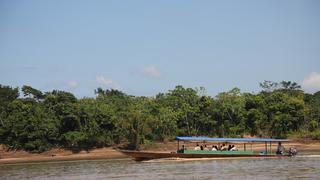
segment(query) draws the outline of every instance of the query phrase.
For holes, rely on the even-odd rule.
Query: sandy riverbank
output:
[[[77,153],[73,153],[72,151],[63,149],[52,149],[52,150],[41,153],[31,153],[24,151],[8,151],[0,150],[0,164],[17,163],[35,162],[54,161],[60,161],[79,160],[83,160],[106,159],[111,159],[126,158],[128,157],[121,153],[110,147],[108,148],[101,148],[88,151],[81,151]]]
[[[117,151],[113,147],[95,149],[88,151],[81,151],[77,153],[73,153],[72,151],[63,149],[54,149],[41,153],[31,153],[24,151],[5,151],[3,146],[0,146],[0,164],[17,163],[35,162],[52,161],[58,161],[81,160],[108,159],[113,159],[128,158],[127,156]],[[296,140],[291,142],[284,144],[286,148],[293,147],[298,149],[299,154],[320,154],[320,141],[310,141]],[[161,143],[157,143],[144,147],[143,146],[143,150],[152,151],[156,151],[169,152],[176,151],[177,147],[177,142],[173,142]],[[266,144],[253,144],[252,149],[258,152],[264,150]],[[190,148],[191,148],[195,145],[191,143],[186,143],[185,145]],[[243,149],[243,144],[235,144],[240,150]],[[272,144],[272,150],[274,151],[276,148],[276,144]],[[250,150],[252,145],[246,145],[246,148]],[[209,146],[213,144],[208,143]],[[269,143],[268,146],[269,149]]]

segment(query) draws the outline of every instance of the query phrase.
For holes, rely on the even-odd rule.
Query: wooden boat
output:
[[[255,138],[220,138],[198,137],[176,137],[176,140],[178,140],[178,144],[177,151],[169,153],[170,152],[162,152],[140,151],[135,151],[121,150],[121,152],[129,156],[134,158],[134,160],[139,161],[155,159],[166,158],[220,158],[241,157],[246,157],[259,158],[290,156],[290,154],[284,154],[278,155],[280,154],[273,153],[271,148],[272,142],[286,142],[289,140],[283,139],[277,139]],[[244,146],[243,150],[231,151],[225,151],[217,150],[219,151],[203,150],[186,150],[184,147],[180,149],[180,141],[186,141],[201,142],[214,141],[224,143],[236,143],[243,142]],[[256,152],[252,151],[252,142],[265,142],[265,150],[262,152]],[[246,145],[251,143],[251,150],[247,150]],[[267,147],[269,142],[269,148]]]

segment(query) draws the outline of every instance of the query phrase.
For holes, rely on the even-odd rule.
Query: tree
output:
[[[264,82],[260,83],[259,82],[260,87],[264,90],[263,91],[267,92],[271,92],[277,89],[278,87],[278,83],[271,81],[269,81],[265,80]]]
[[[216,108],[216,104],[214,99],[208,96],[204,96],[204,95],[200,97],[199,104],[199,109],[197,117],[198,117],[200,129],[199,130],[202,134],[209,135],[211,136],[216,135],[215,129],[217,129],[217,121],[214,116],[214,111],[212,110]]]
[[[305,129],[308,131],[315,131],[318,127],[319,129],[320,121],[320,91],[317,92],[313,94],[306,94],[304,100],[306,105],[305,116],[306,121],[305,125]]]
[[[44,98],[44,94],[39,90],[35,89],[30,86],[24,85],[22,88],[22,89],[24,96],[25,97],[26,97],[31,100],[38,101],[38,102]]]
[[[265,113],[265,111],[266,105],[264,99],[260,96],[262,95],[256,95],[248,93],[244,93],[245,101],[245,105],[246,113],[245,117],[246,121],[246,131],[250,133],[251,136],[258,135],[262,136],[263,135],[268,131],[267,117]]]
[[[197,95],[197,91],[191,88],[185,88],[181,86],[176,86],[174,90],[170,90],[167,94],[158,94],[156,98],[156,101],[161,103],[165,106],[169,106],[170,107],[176,112],[178,117],[177,122],[178,128],[180,129],[180,133],[178,134],[191,136],[192,135],[198,135],[200,127],[199,120],[197,117],[197,112],[199,112],[199,96]]]
[[[13,88],[9,86],[4,86],[0,84],[0,127],[3,126],[5,126],[4,121],[4,120],[7,116],[8,115],[7,110],[7,106],[13,101],[19,97],[19,92],[18,88]]]
[[[114,139],[118,136],[116,130],[118,126],[115,116],[115,112],[112,106],[109,104],[98,102],[94,99],[90,98],[81,99],[78,103],[79,109],[79,113],[78,115],[80,119],[81,125],[81,130],[85,135],[85,139],[84,143],[88,148],[95,147],[102,147],[111,145],[114,143]]]
[[[292,131],[297,131],[299,127],[303,124],[304,120],[304,103],[303,98],[299,97],[292,97],[280,91],[276,91],[269,95],[264,95],[267,107],[266,108],[266,114],[268,118],[268,123],[270,126],[269,131],[272,136],[279,137],[285,137],[286,134]]]
[[[1,142],[8,145],[10,149],[25,149],[31,151],[37,152],[41,152],[47,150],[56,142],[58,135],[58,130],[56,126],[56,121],[54,117],[46,112],[44,107],[40,104],[33,104],[27,103],[21,100],[15,100],[11,103],[10,103],[7,110],[9,115],[5,120],[5,126],[1,128],[0,133]]]
[[[130,106],[125,114],[125,120],[122,120],[122,128],[125,128],[127,131],[127,136],[129,143],[129,148],[132,149],[139,150],[140,146],[140,144],[144,144],[146,136],[150,136],[148,135],[152,132],[151,131],[150,125],[152,118],[148,112],[148,109],[145,107],[148,106],[148,100],[144,98],[135,98],[135,100]]]
[[[226,93],[221,93],[217,95],[216,99],[216,103],[218,103],[217,108],[215,112],[215,116],[218,122],[218,127],[217,131],[220,137],[221,136],[229,135],[234,136],[241,135],[245,132],[244,115],[245,115],[244,110],[244,99],[242,95],[241,94],[240,89],[236,88],[235,88],[230,91]]]
[[[285,81],[281,81],[280,84],[281,85],[283,89],[293,90],[297,90],[301,89],[301,86],[296,83],[297,82]]]
[[[152,117],[151,122],[152,127],[151,125],[152,132],[154,136],[153,139],[164,141],[165,139],[174,137],[177,133],[178,132],[177,121],[178,114],[170,107],[163,107],[157,104],[156,105],[154,101],[151,103],[154,104],[150,108],[151,113]]]
[[[284,138],[291,134],[303,132],[308,137],[319,138],[320,112],[320,92],[312,94],[305,94],[297,83],[289,81],[274,82],[266,81],[260,84],[263,89],[260,93],[241,93],[240,89],[235,88],[227,92],[222,92],[214,97],[207,96],[205,88],[186,88],[182,86],[178,86],[167,92],[158,94],[154,97],[132,96],[118,90],[99,88],[95,90],[96,97],[78,99],[70,92],[55,90],[44,93],[29,86],[22,86],[23,97],[19,97],[19,89],[0,85],[0,142],[10,149],[22,149],[33,152],[42,152],[54,147],[62,147],[77,150],[109,146],[122,143],[128,143],[130,149],[139,149],[141,144],[147,144],[153,141],[165,141],[181,135],[198,136],[241,137],[248,134],[254,136]]]

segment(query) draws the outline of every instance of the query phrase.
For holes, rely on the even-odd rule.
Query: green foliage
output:
[[[311,133],[311,138],[315,140],[320,140],[320,129],[318,129],[312,132]]]
[[[7,109],[9,104],[13,101],[19,97],[19,92],[18,88],[13,88],[8,86],[4,86],[0,84],[0,127],[1,127],[5,126],[4,121],[4,120],[8,114],[8,110]],[[1,140],[1,136],[0,139]],[[0,142],[1,144],[1,141]]]
[[[44,97],[43,93],[39,90],[35,89],[30,86],[28,86],[24,85],[22,88],[22,89],[24,96],[28,98],[29,99],[33,100],[38,101],[44,98]]]
[[[277,82],[265,81],[259,85],[264,89],[257,94],[243,93],[237,87],[227,92],[222,92],[214,97],[206,95],[206,91],[203,87],[194,89],[177,86],[165,93],[160,93],[154,97],[139,97],[131,96],[117,90],[104,90],[100,88],[95,90],[96,97],[77,99],[72,93],[56,90],[44,93],[29,86],[22,86],[23,97],[19,97],[19,89],[0,85],[0,143],[11,149],[23,149],[33,152],[42,152],[54,147],[62,147],[77,150],[108,146],[124,142],[128,142],[128,148],[139,149],[141,144],[151,144],[156,140],[164,141],[172,139],[177,135],[194,136],[210,136],[241,137],[245,135],[284,138],[295,135],[320,139],[320,92],[313,94],[305,94],[297,83],[288,81]]]
[[[4,86],[0,84],[0,101],[1,105],[3,105],[13,101],[13,100],[17,99],[19,95],[19,91],[18,88],[13,88],[9,86]]]
[[[125,114],[124,118],[125,118],[122,122],[122,128],[126,129],[127,131],[127,138],[129,142],[129,148],[132,149],[138,149],[140,148],[140,144],[144,143],[147,137],[153,137],[149,134],[151,134],[151,127],[150,129],[152,117],[149,112],[149,100],[146,98],[142,97],[140,98],[135,98],[135,99],[131,104]]]
[[[289,133],[288,135],[289,137],[298,138],[309,138],[315,140],[320,140],[320,128],[319,128],[317,129],[316,129],[312,131],[300,130],[296,132]]]

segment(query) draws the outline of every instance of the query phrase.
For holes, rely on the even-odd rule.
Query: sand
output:
[[[0,164],[17,163],[35,162],[56,161],[62,161],[79,160],[83,160],[106,159],[113,159],[126,158],[128,157],[118,151],[110,147],[111,148],[101,148],[88,151],[81,151],[78,153],[73,153],[73,152],[69,150],[59,149],[52,149],[52,150],[41,153],[31,153],[24,151],[5,151],[0,149]]]
[[[115,159],[130,158],[118,151],[112,147],[95,149],[88,151],[81,151],[77,153],[73,153],[72,151],[63,149],[54,149],[41,153],[31,153],[24,151],[5,151],[4,145],[0,145],[0,164],[21,163],[37,162],[54,161],[84,160],[107,159]],[[300,140],[295,140],[288,143],[283,144],[286,148],[293,147],[297,148],[299,154],[320,154],[320,141]],[[171,152],[176,151],[177,147],[177,142],[173,141],[173,142],[160,143],[156,143],[143,147],[142,146],[142,150],[152,151]],[[265,143],[260,143],[258,144],[253,144],[253,150],[258,152],[263,151],[265,147]],[[194,143],[185,143],[186,147],[190,149],[194,147]],[[239,150],[243,150],[243,144],[239,143],[240,144],[235,144]],[[272,151],[275,151],[277,145],[275,142],[272,146]],[[251,150],[251,145],[246,145],[247,150]],[[215,143],[208,143],[208,146],[213,146],[211,145]],[[270,147],[268,143],[268,148]]]

